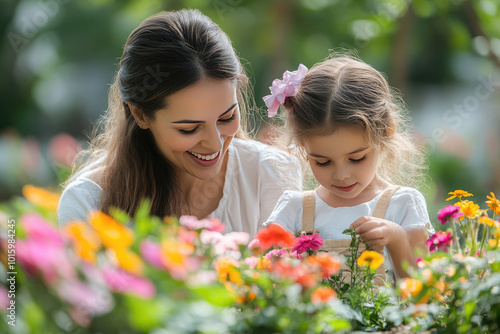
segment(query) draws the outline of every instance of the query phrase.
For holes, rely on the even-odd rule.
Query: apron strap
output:
[[[303,208],[302,221],[302,230],[298,232],[299,236],[309,234],[319,233],[320,232],[314,229],[315,207],[315,194],[314,190],[310,190],[303,193],[302,208]]]
[[[400,187],[398,186],[391,185],[384,190],[380,198],[377,203],[375,208],[372,214],[373,217],[380,218],[384,219],[386,212],[388,206],[391,198],[393,195]]]

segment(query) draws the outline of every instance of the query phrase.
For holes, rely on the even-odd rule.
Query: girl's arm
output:
[[[420,229],[406,231],[397,224],[393,223],[401,229],[401,234],[386,246],[391,259],[392,267],[397,278],[404,278],[409,276],[405,269],[403,267],[403,263],[406,262],[411,267],[416,267],[417,263],[417,258],[414,250],[418,249],[422,252],[426,252],[427,231]]]
[[[409,266],[416,267],[416,258],[413,249],[418,248],[424,250],[427,237],[425,230],[418,229],[406,231],[399,225],[388,220],[369,216],[363,216],[358,219],[352,224],[350,228],[355,228],[357,234],[361,236],[361,240],[365,241],[373,247],[386,247],[392,262],[392,266],[397,278],[409,277],[408,273],[403,268],[403,263],[407,262]]]

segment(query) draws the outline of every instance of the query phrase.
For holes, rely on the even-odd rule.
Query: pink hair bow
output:
[[[266,95],[263,99],[268,109],[268,117],[274,117],[277,113],[280,104],[284,103],[286,97],[292,96],[296,95],[300,87],[300,85],[306,74],[308,69],[304,64],[300,64],[297,70],[292,72],[286,71],[283,75],[283,80],[275,79],[270,87],[271,95]]]

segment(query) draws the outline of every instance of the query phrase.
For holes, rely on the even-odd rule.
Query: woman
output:
[[[219,218],[226,226],[226,231],[244,231],[253,235],[268,217],[282,192],[287,189],[300,189],[302,182],[298,160],[269,146],[245,138],[245,133],[239,127],[241,113],[245,107],[242,97],[248,80],[226,34],[206,16],[195,10],[183,10],[176,12],[161,13],[147,19],[131,33],[125,45],[116,79],[111,89],[104,131],[93,139],[90,149],[83,153],[87,157],[85,166],[74,174],[62,195],[58,211],[60,224],[75,220],[86,220],[89,212],[97,209],[108,212],[111,207],[117,207],[132,216],[143,198],[150,198],[152,214],[162,217],[168,215],[193,215],[199,218],[210,216]]]

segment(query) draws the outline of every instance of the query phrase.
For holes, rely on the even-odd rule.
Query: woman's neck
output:
[[[211,178],[206,180],[200,180],[187,173],[182,173],[180,180],[180,185],[185,196],[183,197],[189,202],[183,203],[181,215],[187,214],[196,216],[201,219],[207,216],[216,209],[223,195],[223,190],[225,182],[225,176],[227,168],[228,158],[229,151],[227,152],[222,163],[222,167],[218,174]]]

